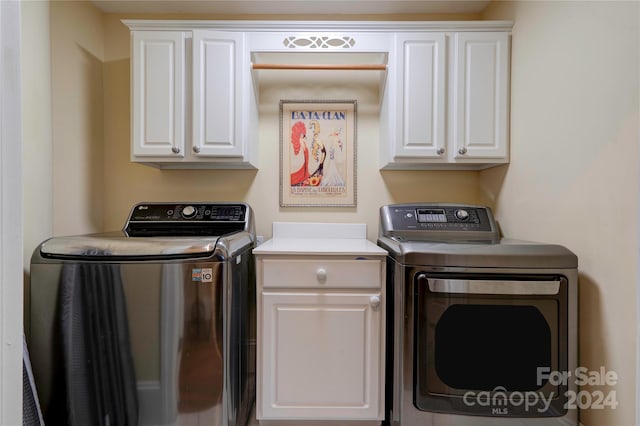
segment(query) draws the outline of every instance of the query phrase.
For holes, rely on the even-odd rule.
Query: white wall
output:
[[[19,391],[22,380],[22,325],[19,319],[22,317],[22,255],[23,250],[22,223],[22,178],[21,79],[21,14],[19,2],[0,2],[0,425],[20,424],[21,420],[22,397]]]
[[[588,426],[614,425],[629,426],[636,424],[636,342],[638,267],[638,204],[640,159],[638,155],[639,95],[639,45],[640,2],[522,1],[524,2],[496,2],[484,17],[492,19],[513,19],[511,110],[511,165],[481,172],[481,183],[487,203],[493,204],[504,233],[511,237],[560,243],[574,251],[579,257],[580,283],[580,364],[594,371],[602,366],[617,373],[620,379],[616,387],[586,387],[587,391],[615,391],[620,405],[615,409],[582,411],[582,422]]]

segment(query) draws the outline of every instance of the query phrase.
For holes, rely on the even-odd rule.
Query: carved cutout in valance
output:
[[[355,46],[356,42],[354,38],[349,36],[340,37],[322,36],[314,36],[304,37],[288,36],[283,41],[284,46],[288,48],[328,49],[337,48],[343,48],[347,49]]]

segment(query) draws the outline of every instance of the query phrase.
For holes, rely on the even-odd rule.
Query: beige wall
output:
[[[101,230],[103,226],[104,172],[106,166],[103,157],[104,124],[103,97],[103,61],[105,41],[101,13],[89,2],[51,1],[51,53],[53,140],[53,174],[53,234],[60,235],[75,233],[87,233]]]
[[[575,251],[579,258],[580,280],[580,364],[592,370],[603,366],[618,373],[619,381],[615,389],[620,406],[614,410],[587,410],[582,412],[582,422],[588,426],[612,425],[629,426],[636,424],[636,375],[639,191],[638,121],[639,101],[639,43],[640,3],[636,2],[507,2],[494,4],[485,17],[495,19],[513,19],[511,137],[512,158],[510,165],[481,172],[481,182],[485,201],[493,205],[504,232],[511,237],[560,243]]]
[[[50,213],[53,206],[52,163],[52,122],[51,99],[51,59],[49,2],[45,1],[21,2],[22,24],[22,84],[23,173],[24,245],[24,268],[28,270],[31,255],[35,247],[43,240],[51,236],[53,228],[53,219]]]

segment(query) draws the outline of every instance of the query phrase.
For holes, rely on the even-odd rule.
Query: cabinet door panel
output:
[[[182,157],[184,153],[184,62],[185,40],[183,32],[167,31],[145,31],[143,32],[134,32],[132,38],[132,77],[133,81],[132,114],[132,155],[137,156],[169,156]]]
[[[429,33],[427,34],[399,34],[397,40],[397,50],[400,54],[399,67],[399,120],[401,135],[397,142],[395,153],[395,157],[417,157],[444,158],[445,136],[445,34]]]
[[[508,96],[509,78],[508,74],[509,54],[508,33],[486,33],[470,32],[455,34],[454,87],[454,99],[452,137],[456,159],[475,158],[503,158],[507,156],[508,130]]]
[[[244,35],[240,33],[213,31],[193,31],[193,147],[195,156],[241,156],[243,152],[240,138],[236,133],[237,126],[236,119],[241,119],[238,95],[238,76],[242,71],[240,65],[243,39]]]
[[[372,307],[371,299],[380,297],[380,293],[364,294],[315,293],[265,293],[263,294],[262,355],[262,418],[267,419],[367,419],[371,420],[380,419],[381,365],[381,306]]]

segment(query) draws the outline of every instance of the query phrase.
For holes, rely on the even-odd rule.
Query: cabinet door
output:
[[[504,32],[464,32],[455,34],[454,40],[453,71],[452,146],[456,160],[479,158],[507,159],[508,149],[509,57],[509,34]]]
[[[262,352],[262,373],[261,406],[263,419],[315,419],[320,420],[357,419],[380,420],[382,415],[382,392],[383,374],[381,370],[381,312],[380,293],[363,294],[319,293],[264,293],[263,295]]]
[[[185,37],[183,32],[173,31],[134,31],[132,37],[132,156],[182,157],[184,153],[184,108],[185,82],[184,78],[185,56]]]
[[[237,157],[243,155],[243,143],[236,120],[242,120],[240,93],[241,76],[244,71],[242,65],[242,57],[244,38],[244,33],[198,30],[193,30],[193,134],[192,148],[195,156]]]
[[[398,136],[395,149],[395,157],[401,159],[402,157],[417,158],[446,159],[445,143],[445,47],[445,35],[441,33],[401,34],[397,35],[396,44],[398,75],[397,81],[398,105]]]

